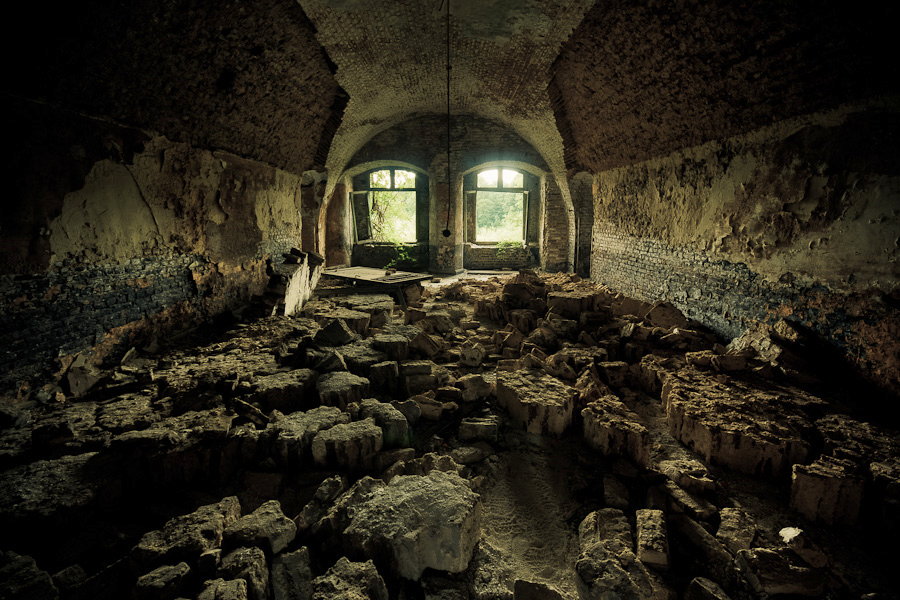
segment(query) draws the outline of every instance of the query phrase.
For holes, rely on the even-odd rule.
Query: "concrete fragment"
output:
[[[184,590],[191,572],[189,565],[183,561],[175,565],[164,565],[138,578],[135,587],[135,597],[139,600],[169,600],[180,596]]]
[[[237,546],[257,546],[262,548],[272,555],[279,553],[294,539],[297,529],[293,521],[283,514],[279,501],[271,500],[264,503],[251,513],[242,517],[227,527],[224,533],[225,540]]]
[[[133,556],[143,565],[178,562],[182,560],[191,563],[205,551],[219,547],[222,543],[224,530],[240,517],[241,510],[238,498],[233,496],[225,498],[218,503],[202,506],[192,513],[171,519],[159,530],[147,532],[133,549]]]
[[[649,431],[640,421],[638,415],[629,410],[615,395],[605,395],[589,404],[581,412],[584,423],[584,438],[589,445],[606,455],[622,456],[630,459],[644,468],[649,465]]]
[[[475,441],[480,440],[490,442],[497,440],[499,433],[499,423],[495,416],[489,417],[477,417],[463,418],[460,423],[458,431],[458,436],[461,441]]]
[[[309,600],[313,590],[313,579],[308,550],[305,546],[295,551],[281,554],[273,557],[270,574],[270,583],[272,594],[272,600]]]
[[[314,386],[318,374],[310,369],[296,369],[291,371],[258,377],[255,381],[255,390],[250,399],[251,401],[260,403],[268,410],[278,410],[284,413],[288,413],[312,406],[314,398]]]
[[[216,575],[224,579],[242,579],[247,583],[248,600],[268,600],[268,592],[269,570],[264,552],[259,548],[239,548],[230,553],[223,558]]]
[[[305,412],[296,412],[286,416],[280,416],[272,421],[267,428],[266,432],[274,439],[273,444],[276,459],[284,466],[298,466],[310,463],[312,442],[318,432],[340,424],[348,423],[350,419],[349,415],[336,407],[322,406]]]
[[[865,486],[865,480],[859,476],[855,465],[849,461],[823,455],[810,465],[794,464],[793,469],[791,487],[791,507],[810,519],[832,524],[855,524],[859,518]]]
[[[49,574],[39,568],[32,557],[15,553],[11,551],[0,551],[0,593],[4,598],[17,599],[39,599],[56,600],[59,596],[59,592]]]
[[[469,367],[477,367],[481,365],[487,354],[485,347],[481,344],[477,342],[467,342],[459,346],[460,357],[459,361],[461,365]]]
[[[702,577],[695,577],[689,584],[684,596],[684,600],[732,600],[719,585],[712,580]]]
[[[316,387],[322,404],[330,406],[335,406],[343,410],[349,403],[361,401],[368,393],[370,380],[348,372],[334,372],[320,376],[316,383]]]
[[[561,435],[571,423],[576,394],[574,389],[549,376],[518,372],[498,372],[496,378],[496,391],[498,403],[508,411],[512,420],[525,428],[528,432],[555,435]]]
[[[329,429],[321,431],[314,436],[312,443],[312,454],[314,462],[320,466],[336,466],[352,469],[362,469],[370,467],[375,454],[383,448],[383,436],[381,428],[376,425],[374,419],[368,418],[361,421],[337,425]]]
[[[380,402],[374,399],[364,399],[360,405],[359,416],[363,419],[371,417],[382,430],[384,447],[389,448],[404,447],[409,445],[411,434],[408,421],[405,415],[396,408],[390,404]]]
[[[198,595],[197,600],[249,600],[247,582],[242,579],[227,580],[219,578],[206,582],[203,591]]]
[[[321,346],[342,346],[351,342],[358,338],[358,335],[352,330],[348,326],[344,319],[338,318],[333,319],[318,331],[314,337],[314,342]],[[365,317],[367,321],[369,317]]]
[[[465,480],[455,474],[434,470],[423,476],[396,476],[386,485],[377,486],[354,505],[350,523],[343,532],[345,547],[357,554],[372,556],[389,556],[393,568],[400,576],[417,581],[425,569],[430,568],[456,573],[465,571],[480,534],[481,508],[478,495],[471,491]]]
[[[636,513],[636,553],[639,559],[647,566],[664,569],[668,568],[669,563],[668,550],[668,540],[664,513],[660,510],[648,509],[638,509]]]
[[[749,514],[738,508],[722,508],[720,512],[720,525],[715,535],[731,553],[735,555],[738,551],[752,548],[758,533],[755,521]]]
[[[738,568],[755,592],[762,594],[791,594],[814,597],[818,597],[824,592],[825,580],[824,572],[800,565],[793,560],[788,549],[772,550],[764,548],[756,548],[737,552],[736,563]]]
[[[351,562],[346,557],[342,557],[323,575],[314,579],[311,600],[347,600],[351,599],[388,600],[388,593],[385,583],[371,560],[364,562]]]

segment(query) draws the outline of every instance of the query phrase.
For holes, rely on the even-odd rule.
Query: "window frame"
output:
[[[474,214],[473,238],[470,242],[474,244],[487,246],[498,245],[506,242],[485,240],[479,240],[477,235],[478,195],[478,191],[491,192],[500,192],[521,194],[522,208],[523,213],[521,239],[512,242],[519,241],[523,246],[527,245],[529,190],[525,187],[526,179],[526,173],[518,169],[503,166],[480,169],[474,172],[474,187],[467,190],[472,198],[471,204]],[[522,187],[503,187],[503,171],[512,171],[518,173],[522,178]],[[497,185],[493,187],[479,186],[479,175],[490,170],[498,171]]]
[[[395,167],[378,167],[370,169],[359,175],[365,176],[366,187],[351,192],[351,208],[353,212],[354,232],[356,243],[368,243],[402,245],[418,244],[418,240],[403,242],[389,242],[374,239],[374,229],[372,225],[370,207],[371,203],[370,194],[377,192],[412,192],[416,194],[416,211],[413,217],[414,226],[418,229],[418,198],[419,190],[418,185],[421,174],[413,169],[397,166]],[[395,171],[405,171],[413,174],[414,187],[395,187]],[[381,171],[390,171],[390,187],[372,187],[372,174]],[[358,205],[360,196],[365,200],[366,217],[364,222],[370,236],[364,238],[360,237],[360,220],[358,214]]]

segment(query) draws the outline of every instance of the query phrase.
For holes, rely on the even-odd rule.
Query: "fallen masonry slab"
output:
[[[235,545],[263,547],[271,556],[280,552],[295,538],[297,528],[293,521],[285,516],[278,500],[271,500],[264,503],[253,512],[240,518],[225,529],[224,536],[225,541]]]
[[[591,402],[581,412],[584,423],[584,437],[587,444],[606,455],[627,457],[640,466],[647,467],[649,463],[649,431],[640,421],[640,417],[629,409],[617,396],[605,395]]]
[[[383,443],[382,429],[376,425],[374,419],[368,418],[361,421],[337,425],[331,428],[317,433],[312,442],[312,452],[315,463],[321,466],[336,466],[352,469],[360,469],[370,467],[376,453],[382,449]]]
[[[668,548],[668,540],[664,514],[662,510],[646,509],[638,509],[636,513],[636,553],[639,559],[647,566],[664,569],[668,568],[669,563]]]
[[[313,438],[319,431],[349,422],[349,415],[335,407],[322,406],[305,412],[296,412],[273,420],[266,429],[267,435],[274,437],[273,446],[276,458],[283,466],[298,466],[309,463]]]
[[[384,581],[371,560],[364,562],[351,562],[346,557],[342,557],[323,575],[314,579],[311,600],[340,600],[351,599],[388,600],[388,592]]]
[[[574,389],[553,377],[533,371],[496,371],[496,392],[498,403],[508,411],[512,420],[531,433],[554,435],[560,435],[571,425],[576,393]]]
[[[255,391],[251,397],[251,401],[260,403],[269,410],[277,410],[286,413],[309,407],[318,373],[310,369],[296,369],[291,371],[258,377],[255,381]]]
[[[826,407],[825,401],[795,388],[733,379],[725,381],[691,367],[686,367],[666,379],[662,394],[669,429],[673,436],[701,455],[705,461],[729,467],[748,474],[777,476],[787,474],[793,464],[806,462],[812,449],[809,440],[814,437],[814,415]]]
[[[334,372],[320,376],[316,385],[322,405],[335,406],[341,409],[346,409],[347,405],[354,402],[359,402],[367,395],[369,388],[369,379],[347,372]]]
[[[396,475],[388,484],[377,485],[353,506],[351,521],[342,534],[347,551],[366,556],[388,556],[394,569],[400,576],[417,581],[427,567],[458,574],[466,569],[480,534],[481,507],[478,495],[471,490],[466,481],[454,473],[432,471],[423,476]]]
[[[166,563],[173,563],[183,560],[192,564],[203,552],[220,547],[225,529],[240,517],[241,509],[238,499],[234,496],[225,498],[218,503],[202,506],[192,513],[174,518],[165,523],[162,529],[146,533],[132,551],[132,555],[140,564],[147,565]]]
[[[822,456],[810,465],[793,465],[790,506],[810,519],[832,524],[854,525],[859,518],[865,489],[865,480],[860,475],[857,465],[851,461],[839,459],[829,456]]]

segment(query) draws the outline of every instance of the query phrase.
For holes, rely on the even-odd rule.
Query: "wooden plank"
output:
[[[389,275],[385,275],[385,270],[366,267],[343,267],[332,270],[326,270],[324,275],[339,278],[378,284],[396,285],[419,282],[431,279],[431,275],[425,274],[399,271]]]

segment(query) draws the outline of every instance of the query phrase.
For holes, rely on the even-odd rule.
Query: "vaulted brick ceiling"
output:
[[[356,151],[375,134],[414,115],[446,112],[446,21],[440,0],[393,0],[385,3],[368,0],[298,0],[317,30],[317,37],[337,67],[336,80],[351,96],[326,164],[331,172],[340,172]],[[501,122],[516,131],[539,151],[553,171],[560,172],[564,169],[562,139],[558,132],[547,91],[551,66],[562,46],[594,0],[451,0],[452,113],[473,114]]]

